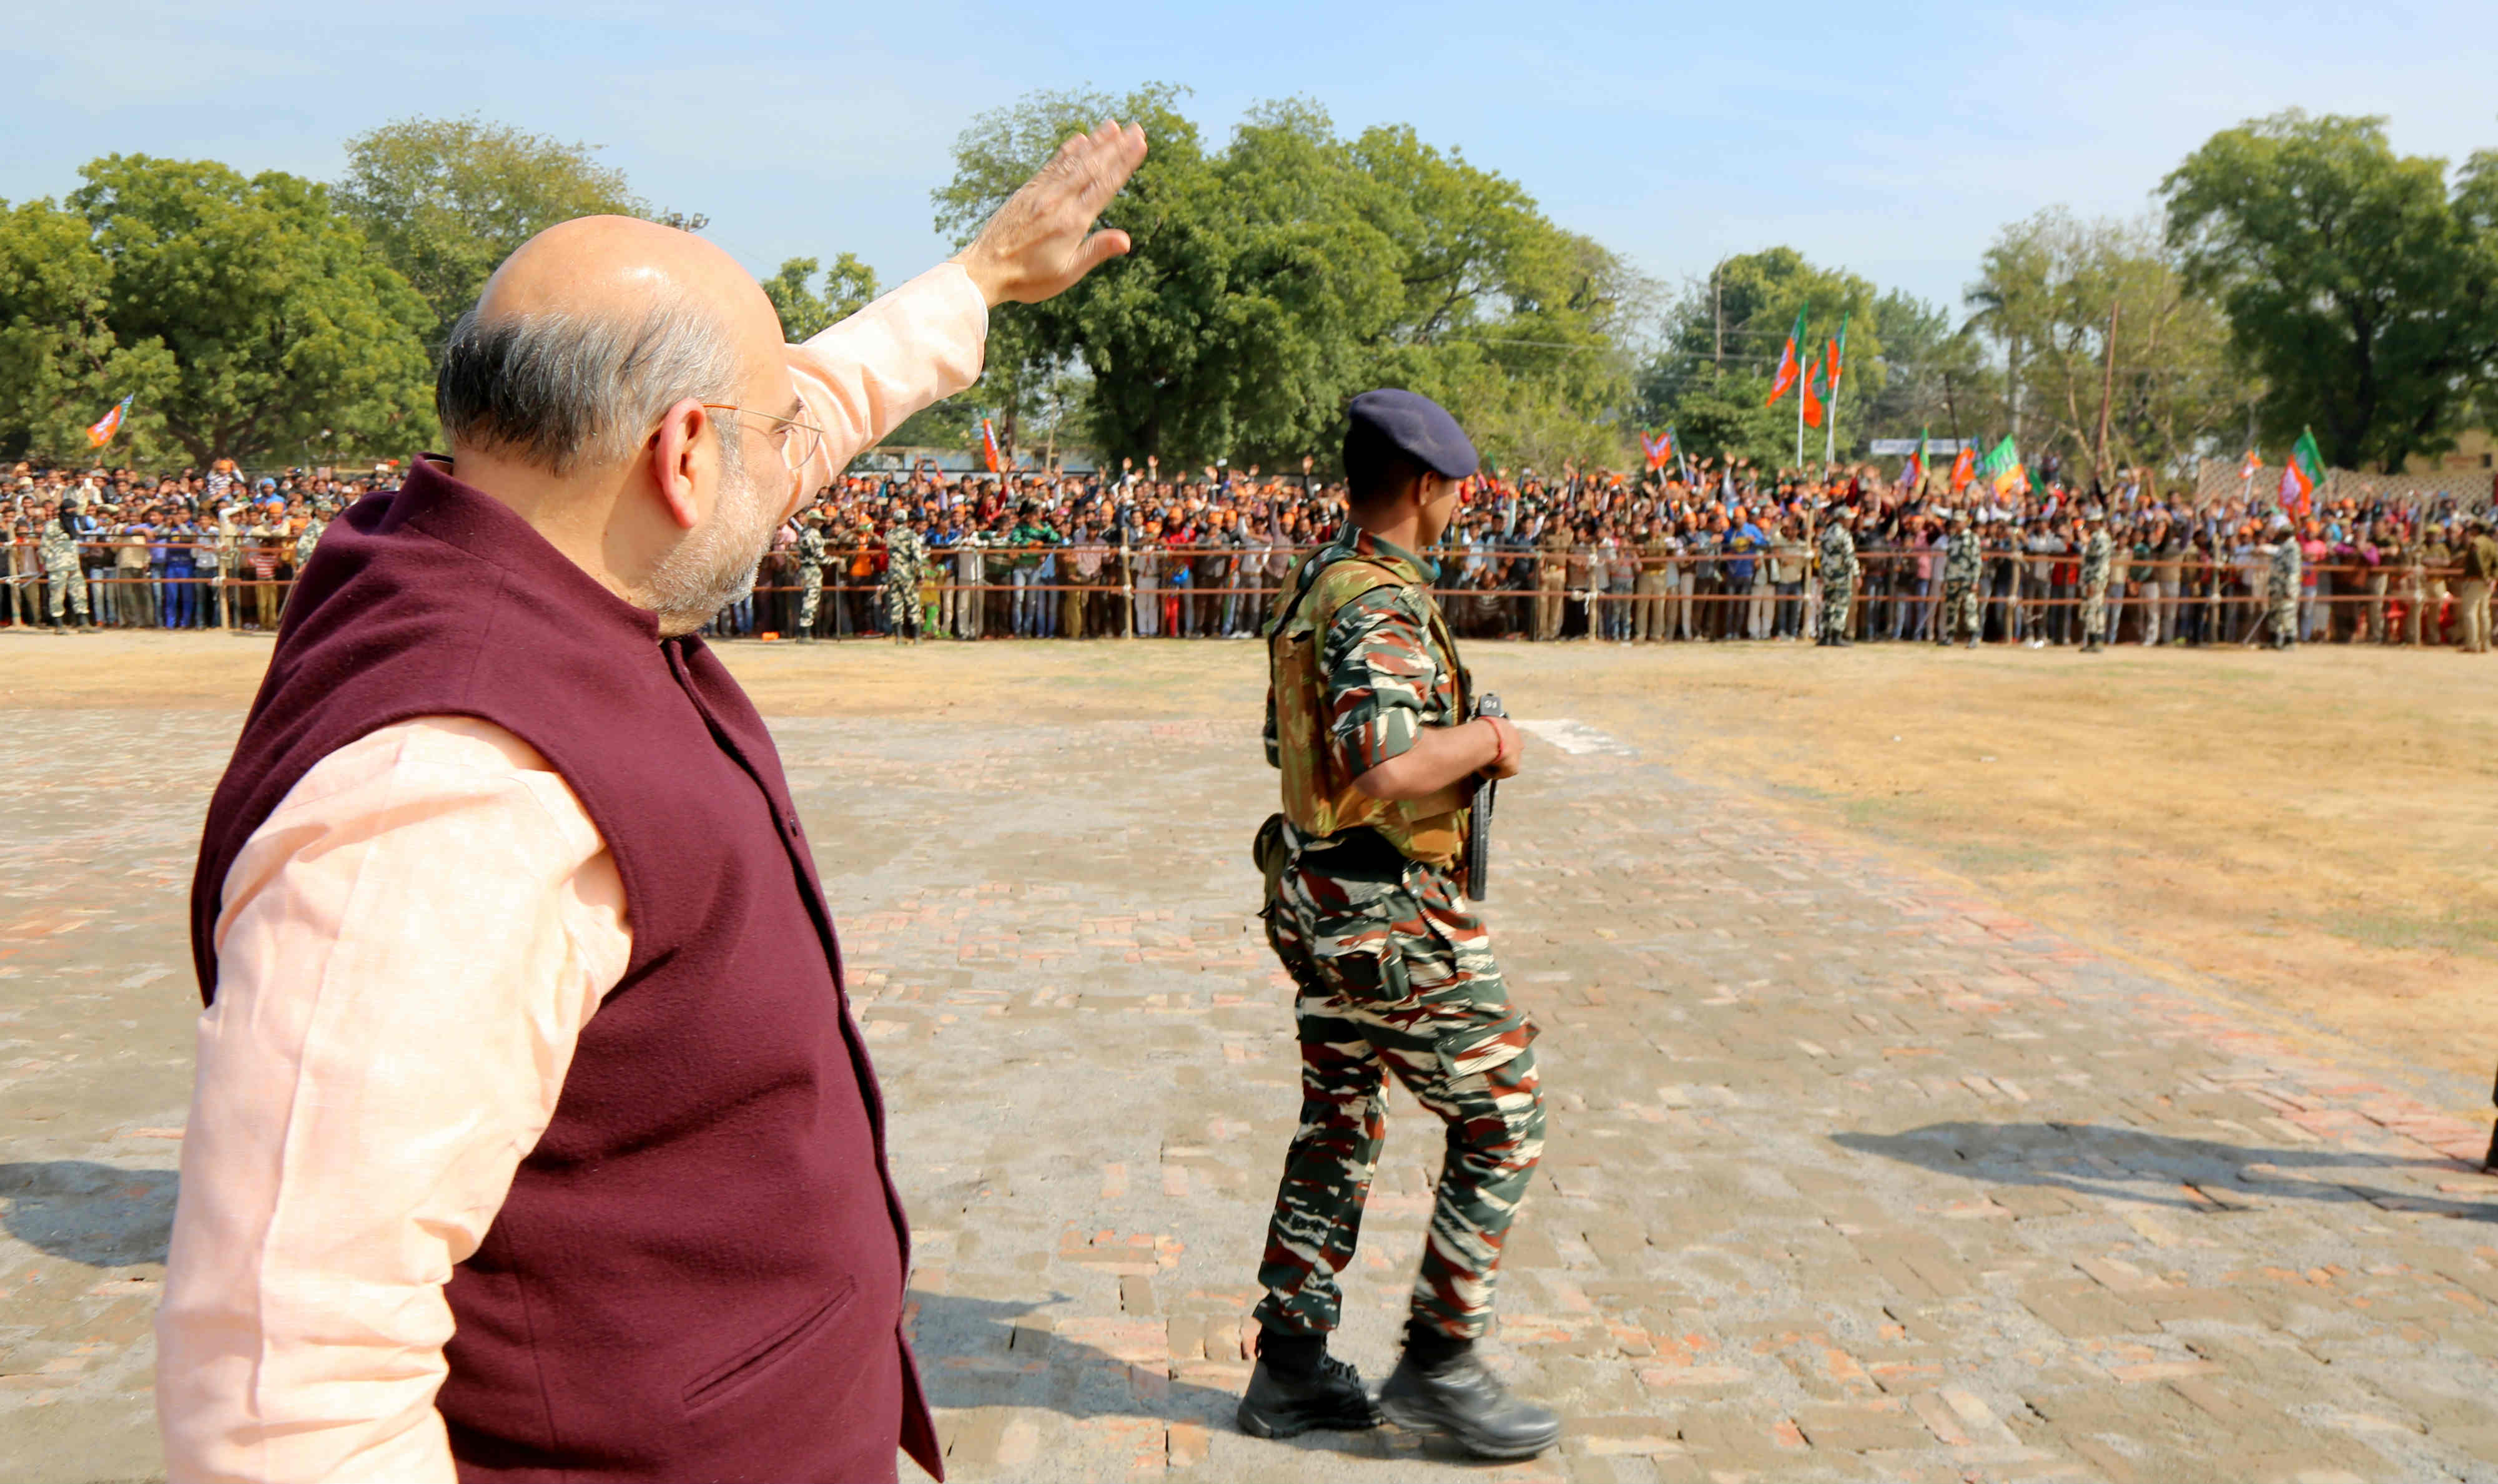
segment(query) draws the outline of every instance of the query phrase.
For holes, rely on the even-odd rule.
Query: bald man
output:
[[[899,1445],[934,1474],[943,1468],[901,1328],[908,1234],[884,1158],[882,1104],[844,995],[834,925],[768,731],[695,631],[748,589],[774,529],[860,448],[977,375],[990,307],[1049,298],[1130,245],[1092,222],[1145,155],[1141,131],[1108,124],[1070,141],[961,254],[802,346],[785,346],[770,301],[729,256],[697,237],[641,221],[590,217],[548,230],[507,260],[446,345],[436,395],[449,453],[335,521],[301,576],[265,681],[209,809],[192,897],[194,959],[206,1003],[159,1333],[157,1398],[169,1474],[177,1480],[893,1479]]]

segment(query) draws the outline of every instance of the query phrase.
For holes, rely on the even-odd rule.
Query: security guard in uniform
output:
[[[1553,1445],[1561,1428],[1552,1411],[1512,1398],[1473,1349],[1489,1319],[1501,1246],[1541,1155],[1545,1118],[1529,1022],[1512,1005],[1483,924],[1465,907],[1460,885],[1467,807],[1478,780],[1516,774],[1522,739],[1505,718],[1471,719],[1471,684],[1431,590],[1438,569],[1419,555],[1445,532],[1477,454],[1448,412],[1413,393],[1379,390],[1353,399],[1345,444],[1348,523],[1286,578],[1266,625],[1271,679],[1265,738],[1269,760],[1281,770],[1284,810],[1262,828],[1254,854],[1267,880],[1265,917],[1270,943],[1295,983],[1303,1096],[1261,1265],[1259,1362],[1237,1413],[1242,1431],[1265,1437],[1379,1422],[1450,1435],[1482,1458],[1524,1459]],[[1392,1072],[1447,1125],[1448,1150],[1398,1366],[1373,1405],[1353,1367],[1326,1353],[1341,1306],[1335,1277],[1350,1259],[1384,1135],[1385,1077]]]
[[[820,602],[826,544],[821,528],[825,519],[822,510],[811,507],[803,514],[797,543],[799,606],[794,640],[804,644],[814,640],[817,611]]]

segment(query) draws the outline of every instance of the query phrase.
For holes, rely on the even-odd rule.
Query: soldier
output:
[[[305,523],[294,540],[292,548],[292,576],[280,600],[281,616],[328,523],[330,507],[326,498],[317,496],[307,503]]]
[[[2266,584],[2266,618],[2273,649],[2287,649],[2294,647],[2297,599],[2299,594],[2302,553],[2287,516],[2275,515],[2269,531],[2272,539]]]
[[[75,500],[63,499],[55,515],[43,523],[39,550],[48,590],[48,613],[56,634],[94,625],[89,613],[87,589],[80,567],[80,535]],[[64,602],[79,621],[67,621]]]
[[[801,643],[812,642],[821,594],[826,543],[821,529],[825,517],[820,509],[812,507],[803,514],[797,542],[799,607],[794,639]]]
[[[1945,645],[1963,639],[1969,648],[1978,647],[1983,623],[1977,590],[1982,572],[1982,547],[1970,511],[1964,507],[1954,511],[1944,557],[1944,612],[1938,642]]]
[[[2107,597],[2113,555],[2104,510],[2093,505],[2085,514],[2086,532],[2080,568],[2082,653],[2103,651],[2107,644]]]
[[[1858,566],[1849,507],[1836,505],[1829,510],[1818,539],[1823,597],[1822,629],[1818,644],[1824,647],[1851,647],[1849,632]]]
[[[1454,420],[1432,401],[1403,391],[1374,391],[1353,399],[1346,441],[1348,523],[1288,577],[1266,623],[1271,680],[1265,742],[1281,774],[1284,812],[1267,819],[1253,851],[1268,882],[1264,915],[1270,943],[1296,985],[1303,1096],[1261,1265],[1259,1361],[1236,1415],[1243,1431],[1262,1437],[1374,1426],[1384,1416],[1408,1429],[1444,1432],[1483,1458],[1529,1458],[1558,1440],[1559,1420],[1549,1410],[1512,1398],[1473,1349],[1489,1319],[1501,1246],[1541,1155],[1545,1118],[1529,1022],[1512,1005],[1483,924],[1462,903],[1457,871],[1475,780],[1518,773],[1521,737],[1504,718],[1470,719],[1471,684],[1431,591],[1437,567],[1418,556],[1445,531],[1477,455]],[[1350,1259],[1384,1134],[1384,1079],[1391,1071],[1447,1125],[1447,1152],[1399,1363],[1373,1405],[1353,1367],[1326,1354],[1341,1305],[1335,1277]]]
[[[921,626],[921,592],[926,551],[917,532],[910,525],[903,512],[897,507],[886,534],[887,564],[881,592],[887,629],[897,644],[904,642],[918,643]]]

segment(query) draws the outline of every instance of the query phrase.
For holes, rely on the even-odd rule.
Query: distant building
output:
[[[2415,457],[2407,460],[2403,473],[2416,476],[2457,473],[2476,469],[2498,472],[2498,443],[2487,430],[2474,430],[2463,433],[2455,450],[2441,455],[2426,457]]]

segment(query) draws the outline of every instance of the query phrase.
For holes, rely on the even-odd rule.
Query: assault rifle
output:
[[[1468,900],[1481,901],[1488,897],[1489,878],[1490,831],[1497,785],[1497,780],[1485,779],[1478,785],[1473,798],[1467,837],[1465,891]],[[1469,719],[1489,716],[1508,717],[1496,694],[1487,692],[1475,699]]]

